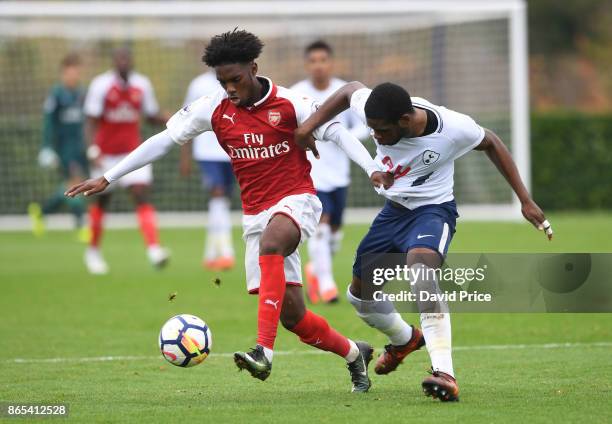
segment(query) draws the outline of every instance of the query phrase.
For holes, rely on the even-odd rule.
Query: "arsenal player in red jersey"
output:
[[[150,138],[124,160],[105,173],[103,177],[86,181],[69,189],[66,194],[71,197],[83,192],[87,196],[103,191],[109,184],[126,174],[161,157],[175,144],[182,144],[206,131],[214,131],[219,143],[228,154],[240,187],[244,213],[243,223],[246,248],[245,262],[248,292],[259,295],[257,346],[248,352],[235,352],[234,359],[239,368],[248,370],[254,377],[265,380],[271,371],[274,344],[279,320],[285,328],[297,335],[303,343],[345,357],[352,380],[352,392],[366,392],[371,385],[366,371],[373,351],[369,344],[350,340],[333,329],[324,318],[306,309],[301,286],[301,271],[298,245],[314,233],[320,217],[321,207],[310,177],[310,165],[305,153],[293,141],[293,131],[316,110],[316,104],[311,99],[274,84],[270,79],[257,75],[258,66],[255,61],[264,46],[257,37],[249,32],[236,30],[213,37],[206,49],[203,62],[214,69],[224,90],[203,97],[176,113],[167,124],[167,130]],[[337,122],[327,122],[313,133],[318,140],[334,142],[368,173],[373,185],[389,187],[393,181],[391,174],[380,172],[364,146]]]
[[[113,54],[113,69],[96,77],[91,83],[85,100],[84,109],[88,118],[87,127],[91,142],[88,155],[93,162],[92,176],[99,177],[106,170],[118,163],[141,144],[140,121],[143,114],[150,123],[162,125],[167,121],[167,116],[160,112],[151,83],[147,77],[132,70],[132,58],[130,50],[126,48],[118,48]],[[114,184],[128,189],[135,204],[141,231],[147,247],[148,258],[154,266],[160,267],[166,264],[169,253],[159,245],[154,206],[149,202],[148,193],[153,177],[151,164],[125,175]],[[110,192],[97,196],[89,211],[91,230],[91,239],[85,255],[85,263],[91,274],[105,274],[109,269],[99,249],[102,235],[104,214],[111,197]]]

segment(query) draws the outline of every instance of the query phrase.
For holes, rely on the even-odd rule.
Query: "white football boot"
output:
[[[103,275],[109,273],[109,268],[101,253],[99,249],[92,247],[88,247],[85,252],[84,260],[87,268],[90,273],[94,275]]]
[[[147,253],[149,260],[154,267],[160,269],[166,266],[169,260],[170,256],[170,252],[166,249],[158,245],[154,245],[147,248]]]

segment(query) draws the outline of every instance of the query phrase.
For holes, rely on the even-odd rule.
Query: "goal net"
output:
[[[85,84],[94,76],[110,68],[110,53],[115,47],[128,44],[133,51],[136,70],[150,77],[162,109],[172,112],[181,107],[189,81],[205,70],[200,58],[207,40],[213,35],[239,27],[258,34],[266,44],[258,63],[261,74],[272,77],[278,85],[289,86],[303,78],[303,49],[310,42],[323,38],[335,48],[337,76],[347,80],[359,80],[370,86],[387,81],[398,83],[412,94],[473,116],[479,123],[499,134],[511,151],[525,180],[529,185],[528,97],[526,75],[525,4],[519,0],[477,1],[381,1],[345,1],[95,2],[0,2],[0,215],[24,213],[28,202],[42,199],[57,188],[60,178],[58,173],[38,168],[36,159],[42,136],[42,106],[48,90],[58,77],[60,60],[69,52],[77,52],[82,58]],[[470,153],[456,163],[455,194],[463,216],[490,219],[510,219],[520,216],[520,208],[510,189],[483,153]],[[161,211],[202,211],[207,203],[197,175],[185,179],[180,177],[178,169],[179,149],[155,164],[154,202]],[[356,208],[379,208],[383,199],[374,193],[362,171],[353,167],[348,206]],[[113,211],[126,211],[132,208],[126,194],[117,193],[112,205]],[[159,130],[145,126],[142,133],[145,137]],[[240,208],[235,194],[234,207]]]

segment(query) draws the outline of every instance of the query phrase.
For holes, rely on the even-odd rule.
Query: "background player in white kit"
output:
[[[194,138],[193,143],[182,146],[180,167],[182,176],[190,175],[191,167],[191,157],[196,160],[200,169],[203,184],[209,192],[207,232],[202,263],[205,268],[213,270],[226,270],[234,267],[235,261],[231,230],[230,201],[233,185],[235,180],[229,157],[219,144],[214,132],[206,132]],[[185,107],[199,98],[222,89],[213,71],[208,71],[198,76],[190,83],[185,100]]]
[[[332,257],[339,249],[342,238],[341,226],[350,180],[350,161],[344,152],[336,145],[332,143],[319,142],[316,144],[322,156],[317,160],[310,151],[307,156],[312,166],[311,175],[319,198],[323,206],[320,222],[316,233],[308,242],[308,249],[310,261],[305,268],[308,298],[313,303],[317,303],[320,299],[327,304],[338,300],[338,292],[332,269]],[[304,94],[317,101],[322,102],[347,82],[334,77],[333,49],[326,41],[318,40],[308,45],[304,50],[305,70],[309,77],[293,85],[291,89]],[[357,138],[363,141],[369,137],[369,131],[351,111],[344,111],[335,118]]]
[[[367,280],[362,286],[361,273],[364,254],[406,253],[407,265],[412,268],[415,279],[411,288],[415,292],[439,293],[440,289],[433,270],[441,266],[454,233],[457,213],[453,192],[454,160],[472,150],[483,150],[508,182],[521,202],[523,216],[539,230],[545,230],[548,238],[552,239],[552,229],[542,211],[530,196],[523,183],[510,153],[498,136],[477,124],[468,116],[431,103],[421,98],[412,97],[402,88],[392,83],[383,83],[371,90],[357,81],[346,85],[331,96],[295,133],[298,145],[317,150],[309,135],[321,123],[350,107],[372,129],[377,145],[376,164],[394,174],[395,184],[388,190],[376,190],[389,200],[378,215],[358,248],[353,269],[353,279],[346,295],[360,318],[389,337],[390,343],[378,360],[375,369],[378,374],[387,374],[395,370],[406,356],[426,344],[432,364],[432,375],[424,379],[421,386],[426,395],[445,401],[458,401],[459,390],[455,378],[451,353],[451,325],[447,305],[440,302],[418,302],[422,331],[405,323],[390,301],[375,301],[367,296]]]

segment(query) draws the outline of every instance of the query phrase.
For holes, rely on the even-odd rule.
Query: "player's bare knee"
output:
[[[411,266],[415,264],[423,264],[429,267],[433,268],[437,268],[442,265],[442,260],[438,252],[432,249],[425,247],[419,247],[408,250],[410,251],[407,254],[406,261],[408,266]]]
[[[360,278],[354,275],[349,287],[349,290],[351,294],[357,298],[361,299],[361,291],[362,283]]]
[[[330,224],[331,222],[331,218],[330,214],[325,213],[323,214],[322,214],[320,218],[319,223],[324,224]]]
[[[143,185],[135,185],[130,187],[130,191],[132,199],[136,205],[140,205],[148,203],[148,187]]]
[[[212,188],[210,192],[211,197],[222,197],[220,198],[226,197],[226,195],[224,187],[220,186],[216,186]]]
[[[279,240],[272,237],[262,237],[260,241],[259,248],[260,255],[283,255],[283,247],[279,241]]]
[[[275,214],[264,231],[260,240],[260,255],[279,255],[288,256],[296,250],[299,244],[300,238],[300,231],[291,219],[281,214]]]

